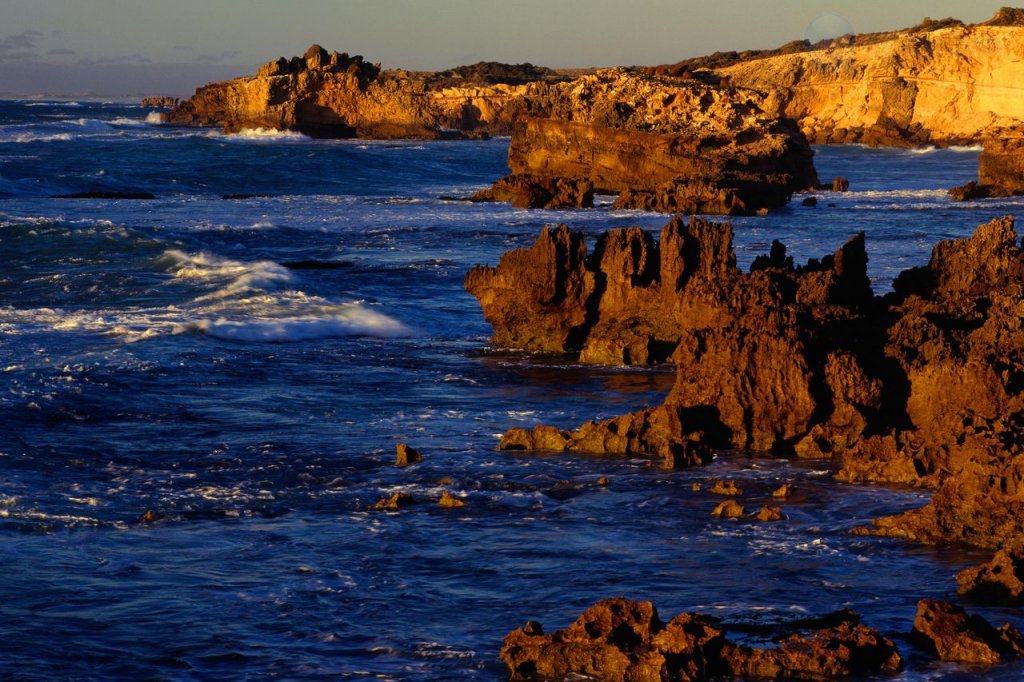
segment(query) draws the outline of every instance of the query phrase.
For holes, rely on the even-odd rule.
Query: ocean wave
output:
[[[929,154],[940,151],[947,151],[959,153],[979,153],[984,150],[982,145],[953,145],[946,147],[937,147],[929,145],[925,147],[908,149],[908,153],[917,155],[924,154]]]
[[[358,304],[338,305],[335,313],[327,317],[302,317],[271,319],[234,320],[221,318],[214,320],[199,320],[179,325],[174,329],[173,333],[198,332],[219,339],[244,342],[283,342],[354,336],[369,336],[383,338],[410,336],[410,329],[399,321],[386,315],[370,310]]]
[[[79,107],[83,105],[77,101],[57,102],[53,102],[47,101],[45,102],[31,102],[26,104],[27,107]]]
[[[269,128],[259,127],[257,128],[244,129],[236,133],[224,134],[217,135],[221,139],[235,141],[286,141],[290,142],[307,141],[312,140],[307,136],[294,131],[280,130]]]
[[[7,140],[16,143],[22,144],[36,142],[71,141],[74,137],[68,133],[22,133],[14,136],[13,139]],[[5,140],[0,139],[0,143]]]
[[[249,292],[265,290],[292,281],[292,273],[284,266],[269,260],[255,261],[247,263],[224,258],[208,253],[188,254],[179,250],[167,250],[160,258],[160,263],[180,279],[201,281],[208,280],[219,280],[225,282],[224,286],[217,290],[199,297],[197,301],[225,298]]]

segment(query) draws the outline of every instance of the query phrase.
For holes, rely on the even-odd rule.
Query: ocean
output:
[[[667,215],[612,210],[609,196],[587,211],[530,211],[441,199],[469,194],[504,174],[508,141],[326,141],[267,130],[237,134],[162,126],[131,102],[0,101],[0,678],[26,680],[261,680],[266,679],[503,680],[507,670],[497,659],[502,636],[531,619],[559,629],[601,597],[652,599],[665,620],[683,610],[702,611],[739,624],[779,622],[847,607],[897,641],[909,666],[895,680],[1003,679],[1024,676],[1024,663],[982,670],[928,661],[907,642],[918,599],[955,594],[954,572],[989,558],[985,553],[849,535],[853,526],[926,503],[928,491],[836,483],[828,461],[793,461],[721,451],[708,467],[666,472],[642,459],[506,454],[494,449],[504,429],[543,423],[569,427],[659,403],[674,381],[672,368],[584,367],[560,358],[489,347],[489,328],[461,280],[470,267],[532,243],[544,224],[565,223],[594,239],[607,228],[634,225],[658,231]],[[978,149],[881,150],[843,146],[816,148],[819,176],[849,178],[850,193],[820,192],[816,208],[799,202],[765,217],[732,218],[742,268],[779,238],[797,261],[832,253],[854,232],[866,232],[873,287],[883,294],[901,269],[925,263],[936,240],[965,236],[992,217],[1020,212],[1024,199],[952,203],[943,190],[976,177]],[[796,485],[782,522],[721,521],[709,515],[719,499],[691,488],[718,478],[737,478],[755,509],[784,481]],[[397,512],[370,511],[371,504],[401,490],[422,502]],[[51,198],[64,193],[151,192],[152,200]],[[398,441],[424,451],[424,462],[401,470],[393,465]],[[973,608],[997,624],[1021,621],[1015,610]],[[436,505],[444,489],[467,501],[457,510]]]

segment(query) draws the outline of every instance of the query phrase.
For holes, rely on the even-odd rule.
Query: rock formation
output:
[[[1007,658],[1017,657],[1024,654],[1024,635],[1008,624],[997,629],[979,616],[969,615],[958,606],[937,600],[926,599],[919,602],[913,628],[913,638],[921,647],[938,656],[941,660],[990,665]]]
[[[178,105],[180,101],[179,98],[170,96],[152,96],[142,98],[139,106],[151,108],[166,108],[171,109]]]
[[[345,138],[434,138],[489,134],[507,134],[511,126],[510,104],[530,89],[531,82],[564,79],[553,71],[527,64],[517,66],[485,63],[438,73],[418,73],[382,70],[379,65],[366,62],[363,57],[328,51],[315,44],[302,57],[282,58],[263,65],[255,75],[209,84],[196,90],[194,96],[175,107],[168,118],[171,123],[187,125],[221,125],[230,133],[247,128],[291,129],[316,137]]]
[[[818,186],[809,145],[791,121],[764,115],[762,96],[752,91],[692,81],[666,80],[621,69],[608,69],[565,83],[537,85],[514,105],[519,109],[509,149],[509,166],[512,174],[495,185],[496,193],[501,185],[526,179],[569,179],[588,183],[599,193],[619,195],[615,206],[673,212],[739,215],[785,205],[794,191]]]
[[[641,682],[704,680],[716,677],[737,676],[777,679],[789,678],[822,680],[849,676],[898,672],[903,663],[894,644],[874,630],[848,619],[806,635],[794,634],[782,639],[775,649],[760,649],[741,646],[728,640],[719,621],[700,614],[682,613],[664,624],[652,603],[615,598],[602,600],[585,611],[570,627],[545,636],[541,625],[532,621],[506,635],[500,657],[509,667],[512,680],[564,679],[573,674],[608,680],[630,680]]]
[[[978,181],[971,181],[962,186],[949,189],[949,196],[956,201],[1017,196],[1024,195],[1024,131],[1017,129],[1001,131],[999,137],[990,138],[984,141],[983,149],[978,158]]]
[[[506,433],[501,447],[657,455],[675,448],[697,453],[703,445],[836,459],[841,480],[898,483],[937,488],[931,503],[920,509],[881,519],[862,531],[928,542],[949,541],[996,549],[1015,544],[1024,533],[1024,320],[1024,253],[1009,217],[979,226],[971,238],[938,243],[927,266],[907,270],[896,279],[892,295],[873,297],[866,274],[867,255],[863,235],[857,235],[831,255],[796,268],[779,242],[745,274],[736,267],[730,225],[675,218],[662,229],[660,241],[636,227],[601,234],[591,254],[582,235],[563,226],[544,230],[533,247],[505,253],[497,268],[477,266],[466,275],[466,288],[479,299],[496,345],[566,353],[582,362],[613,364],[676,363],[676,381],[663,406],[569,431],[540,427]]]
[[[960,594],[982,603],[1000,605],[1019,605],[1024,603],[1024,551],[1020,547],[1012,549],[1002,549],[996,552],[992,560],[980,566],[965,569],[956,576]]]
[[[901,32],[845,37],[814,46],[806,45],[773,54],[754,54],[710,65],[719,79],[767,93],[765,113],[797,119],[803,132],[815,143],[862,143],[877,146],[905,146],[963,144],[999,136],[1001,129],[1019,127],[1024,121],[1024,100],[1016,94],[1024,74],[1024,64],[1017,57],[1024,43],[1024,24],[1020,20],[1020,11],[1003,9],[991,21],[968,27],[957,21],[927,22]]]

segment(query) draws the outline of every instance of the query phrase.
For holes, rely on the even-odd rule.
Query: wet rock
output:
[[[817,197],[806,197],[801,201],[801,205],[807,207],[816,207],[818,203]]]
[[[771,492],[774,498],[788,498],[792,494],[793,490],[792,484],[787,483],[780,486],[780,487]]]
[[[743,505],[732,499],[728,499],[717,505],[711,514],[714,517],[727,519],[740,518],[746,514],[746,510]]]
[[[513,207],[520,208],[560,209],[569,208],[593,208],[594,186],[589,180],[528,174],[511,174],[497,181],[489,188],[476,193],[469,200],[479,202],[493,201],[510,203]]]
[[[733,496],[743,496],[743,489],[739,486],[735,480],[716,480],[712,486],[708,490],[709,493],[720,495]]]
[[[416,463],[421,462],[423,458],[421,452],[403,443],[396,444],[396,457],[395,466],[404,467]]]
[[[794,678],[819,680],[899,671],[902,662],[894,645],[875,631],[859,624],[844,623],[805,635],[790,635],[776,649],[756,649],[730,643],[718,621],[703,615],[682,612],[667,623],[661,621],[652,603],[615,598],[602,600],[585,611],[570,627],[545,635],[540,624],[532,621],[506,635],[499,658],[509,666],[511,680],[566,679],[577,674],[604,680],[663,681],[694,681],[730,676],[755,676],[776,679]]]
[[[736,216],[762,214],[770,208],[779,208],[786,205],[794,190],[789,176],[773,176],[723,172],[719,175],[711,175],[697,179],[675,178],[652,190],[628,188],[621,192],[613,204],[613,209],[636,209],[689,215],[704,214]]]
[[[994,664],[1004,659],[1020,656],[1024,651],[1024,635],[1009,625],[996,629],[981,617],[969,615],[958,606],[937,600],[926,599],[919,602],[913,628],[913,639],[920,646],[938,656],[941,660],[983,664]]]
[[[1019,605],[1024,603],[1024,549],[1018,547],[1012,550],[1002,549],[996,552],[992,560],[979,566],[965,569],[956,575],[956,579],[959,586],[958,593],[981,603],[997,605]]]
[[[658,458],[665,467],[676,468],[705,464],[712,459],[712,451],[701,442],[702,434],[685,425],[680,411],[670,406],[663,406],[599,422],[589,422],[574,431],[563,431],[550,426],[538,426],[531,429],[514,428],[503,434],[498,450],[517,450],[573,452],[627,456],[646,456]]]
[[[834,178],[831,185],[831,190],[834,192],[847,192],[849,189],[849,183],[847,179],[843,177],[839,176]]]
[[[601,476],[596,482],[598,486],[605,487],[609,484],[609,479],[605,476]]]
[[[700,492],[702,489],[702,485],[698,482],[694,482],[691,487],[692,492]]]
[[[780,506],[765,505],[761,507],[756,515],[756,520],[764,522],[772,522],[781,520],[784,518]]]
[[[466,505],[465,501],[453,495],[448,491],[444,491],[439,501],[439,506],[448,509],[460,508]]]
[[[410,493],[404,492],[396,492],[390,496],[380,500],[372,506],[372,510],[395,511],[411,505],[415,503],[415,499]]]

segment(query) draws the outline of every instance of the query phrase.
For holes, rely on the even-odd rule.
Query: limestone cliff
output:
[[[940,29],[929,23],[914,28],[861,41],[853,37],[831,41],[823,48],[751,59],[716,69],[716,73],[737,85],[765,92],[767,113],[796,119],[812,143],[855,142],[884,146],[939,145],[973,143],[1024,123],[1024,33],[1019,10],[1002,10],[992,21],[969,27],[954,21],[939,23]]]
[[[315,44],[302,56],[268,62],[256,74],[204,86],[170,113],[170,123],[189,125],[221,125],[228,131],[259,127],[294,130],[318,137],[407,138],[433,138],[471,134],[508,134],[512,115],[509,105],[530,90],[531,82],[563,79],[553,71],[527,64],[515,66],[485,63],[438,73],[419,73],[383,70],[359,56],[327,51]]]

